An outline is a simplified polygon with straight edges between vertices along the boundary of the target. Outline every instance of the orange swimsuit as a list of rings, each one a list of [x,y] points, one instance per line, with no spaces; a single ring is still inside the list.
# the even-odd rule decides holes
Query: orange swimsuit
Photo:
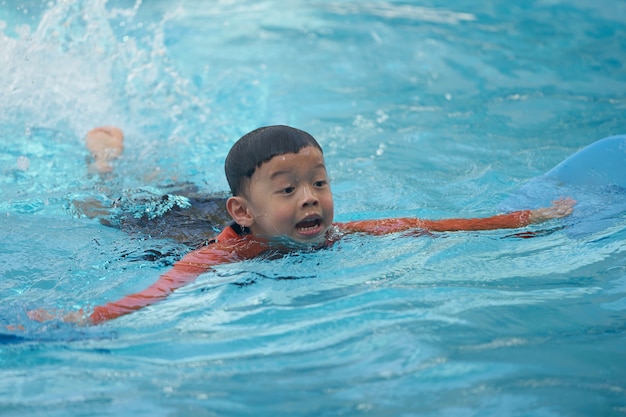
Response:
[[[92,313],[88,318],[91,323],[98,324],[132,312],[160,301],[177,289],[189,283],[216,265],[235,262],[256,257],[269,250],[268,243],[249,234],[244,234],[236,224],[227,227],[208,245],[191,252],[178,261],[153,284],[144,290],[124,297],[116,301],[95,307]],[[486,218],[466,219],[423,220],[416,218],[400,218],[339,223],[334,224],[340,233],[363,233],[380,235],[412,230],[420,231],[458,231],[487,230],[524,227],[529,224],[530,210],[525,210]]]

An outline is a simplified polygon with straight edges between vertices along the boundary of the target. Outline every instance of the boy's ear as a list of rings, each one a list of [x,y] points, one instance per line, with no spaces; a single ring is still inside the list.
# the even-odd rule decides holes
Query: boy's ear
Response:
[[[248,209],[247,205],[247,201],[243,197],[239,196],[233,196],[228,199],[226,203],[226,207],[230,215],[236,223],[240,225],[240,226],[249,227],[253,224],[253,218]]]

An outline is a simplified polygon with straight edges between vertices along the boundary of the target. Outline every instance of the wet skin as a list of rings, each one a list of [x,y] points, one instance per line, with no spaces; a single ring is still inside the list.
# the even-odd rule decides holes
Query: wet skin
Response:
[[[231,197],[232,203],[228,205],[230,213],[240,225],[248,227],[254,236],[267,239],[286,238],[294,242],[308,244],[322,242],[333,220],[334,212],[332,195],[322,153],[319,149],[310,146],[302,149],[298,152],[275,156],[256,169],[245,188],[244,195]]]

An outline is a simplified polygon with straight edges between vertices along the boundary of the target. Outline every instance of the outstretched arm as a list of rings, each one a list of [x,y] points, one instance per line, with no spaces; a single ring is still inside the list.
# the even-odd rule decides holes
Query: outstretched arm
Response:
[[[189,253],[176,263],[153,284],[141,291],[94,308],[91,314],[85,315],[84,311],[65,313],[54,312],[43,310],[35,310],[27,313],[32,320],[43,321],[58,319],[83,325],[99,324],[133,312],[163,300],[176,290],[192,282],[200,275],[208,271],[216,265],[235,262],[257,256],[268,249],[262,241],[237,239],[218,242]]]
[[[536,223],[540,223],[551,219],[565,217],[572,213],[575,201],[570,198],[554,201],[553,206],[531,210],[518,211],[486,218],[460,219],[426,220],[415,218],[398,218],[350,222],[340,225],[341,229],[347,232],[364,233],[379,235],[400,232],[415,229],[440,232],[447,231],[463,231],[505,229],[522,227]]]
[[[198,276],[207,271],[213,266],[224,263],[232,262],[234,260],[231,254],[212,246],[210,252],[204,248],[190,253],[177,262],[154,283],[142,291],[128,295],[118,300],[95,307],[90,315],[86,315],[84,310],[66,313],[41,309],[28,312],[29,319],[39,321],[47,321],[57,319],[82,325],[97,324],[119,317],[161,301],[177,289],[195,280]]]
[[[90,315],[85,318],[88,324],[98,324],[130,313],[163,300],[176,290],[192,282],[201,274],[208,271],[213,266],[220,264],[232,262],[235,260],[232,254],[215,247],[208,251],[199,250],[190,253],[174,264],[172,268],[160,276],[156,282],[140,292],[128,295],[116,301],[95,307]],[[74,322],[75,317],[71,314],[64,317]]]
[[[255,257],[267,250],[267,245],[263,242],[250,239],[247,240],[243,238],[224,242],[218,242],[190,253],[174,264],[172,268],[161,276],[156,282],[144,290],[140,292],[126,296],[119,300],[95,307],[91,315],[87,317],[88,324],[98,324],[125,315],[163,300],[173,292],[193,281],[200,275],[208,271],[216,265],[235,262]]]

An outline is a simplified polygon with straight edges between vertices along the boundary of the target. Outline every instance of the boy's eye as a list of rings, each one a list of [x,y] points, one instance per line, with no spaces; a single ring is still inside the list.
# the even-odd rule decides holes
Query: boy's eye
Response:
[[[328,182],[325,180],[321,180],[314,182],[314,186],[318,187],[322,187],[326,186]]]
[[[290,194],[294,192],[295,191],[295,187],[291,186],[289,187],[287,187],[283,189],[283,193],[288,194]]]

